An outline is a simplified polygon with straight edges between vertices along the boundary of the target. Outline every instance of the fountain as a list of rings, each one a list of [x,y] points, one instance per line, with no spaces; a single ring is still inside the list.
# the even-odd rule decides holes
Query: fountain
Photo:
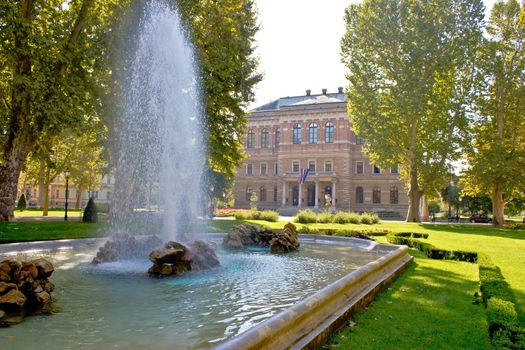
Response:
[[[188,42],[176,10],[163,1],[148,1],[144,8],[134,37],[129,63],[121,77],[122,101],[117,104],[121,117],[116,121],[115,150],[117,186],[112,209],[111,232],[143,233],[144,229],[151,228],[160,233],[163,241],[201,239],[214,242],[220,266],[198,271],[187,271],[179,276],[159,279],[148,277],[149,260],[130,254],[123,254],[124,259],[105,260],[97,256],[96,264],[91,263],[104,240],[94,239],[10,244],[0,245],[0,256],[19,260],[50,259],[55,267],[52,281],[56,286],[54,294],[64,312],[46,316],[34,316],[13,327],[0,330],[0,348],[19,349],[63,348],[188,349],[270,349],[315,347],[343,323],[344,317],[365,305],[411,261],[406,247],[384,245],[358,239],[301,234],[300,250],[287,254],[273,254],[254,246],[240,247],[234,236],[229,236],[228,245],[239,249],[232,251],[221,249],[224,234],[208,234],[198,219],[203,213],[204,128],[195,59],[192,48]],[[286,251],[289,238],[285,233],[273,249],[277,252]],[[178,256],[186,255],[186,250],[170,243],[165,249],[182,250],[173,253]],[[162,269],[163,258],[159,252],[157,268]],[[146,213],[154,207],[155,214]],[[238,238],[244,243],[248,236]]]

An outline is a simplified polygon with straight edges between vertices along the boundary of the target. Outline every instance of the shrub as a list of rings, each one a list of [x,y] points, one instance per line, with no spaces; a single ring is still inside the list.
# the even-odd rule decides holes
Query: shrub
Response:
[[[360,220],[362,224],[368,224],[366,225],[375,224],[379,222],[379,220],[377,214],[371,213],[373,214],[368,213],[364,213],[362,214],[361,215]]]
[[[238,220],[249,220],[251,217],[251,215],[249,211],[243,210],[236,210],[234,214],[235,219]]]
[[[320,223],[332,223],[333,221],[333,215],[329,212],[325,211],[323,212],[318,214],[317,217],[317,222]]]
[[[27,205],[26,199],[24,194],[21,194],[21,195],[18,201],[17,206],[17,210],[22,211],[26,209]]]
[[[305,225],[306,226],[301,226],[297,231],[298,233],[307,234],[323,234],[325,233],[321,233],[319,229]]]
[[[491,298],[490,302],[487,306],[487,318],[489,329],[489,333],[492,334],[497,331],[501,331],[507,329],[512,329],[517,325],[518,321],[517,314],[515,310],[514,305],[512,302],[500,299],[501,298]]]
[[[351,212],[337,211],[333,217],[333,222],[335,223],[342,224],[346,224],[350,223],[355,224],[359,224],[360,222],[360,218],[359,214]]]
[[[317,217],[316,213],[311,210],[304,210],[298,212],[294,219],[294,222],[301,223],[316,223],[317,219]]]
[[[87,204],[83,214],[82,219],[83,222],[92,223],[96,223],[98,220],[97,209],[93,198],[90,198]]]
[[[265,210],[261,212],[260,213],[260,219],[263,220],[271,222],[277,222],[279,218],[279,213],[275,212],[277,211],[269,210]]]
[[[513,223],[511,224],[507,224],[503,226],[508,229],[519,230],[525,230],[525,223]]]

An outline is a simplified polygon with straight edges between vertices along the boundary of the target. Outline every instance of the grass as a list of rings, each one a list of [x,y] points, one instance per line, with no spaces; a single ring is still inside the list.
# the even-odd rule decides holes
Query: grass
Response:
[[[352,326],[333,337],[327,346],[331,349],[489,349],[486,319],[482,304],[473,304],[473,295],[478,289],[478,270],[477,265],[463,262],[428,259],[414,249],[410,253],[415,256],[415,263],[401,276],[364,311],[354,315]]]
[[[0,243],[20,242],[44,240],[69,239],[81,238],[102,237],[105,235],[102,224],[90,224],[79,222],[11,222],[3,223],[0,223]]]
[[[42,216],[43,210],[42,212],[42,209],[33,208],[29,208],[31,209],[26,209],[22,211],[16,210],[14,212],[15,217],[23,217],[21,216],[30,217],[35,217]],[[64,214],[64,209],[49,209],[48,213],[48,217],[49,216],[63,217],[65,213]],[[75,216],[80,216],[82,211],[81,209],[68,209],[68,215],[72,217]]]

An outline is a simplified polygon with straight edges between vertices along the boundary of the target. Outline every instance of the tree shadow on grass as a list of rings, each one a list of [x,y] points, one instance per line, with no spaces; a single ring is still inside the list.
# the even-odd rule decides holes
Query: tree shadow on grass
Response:
[[[422,223],[419,226],[427,230],[432,231],[438,231],[451,232],[460,234],[473,235],[479,235],[514,239],[525,240],[525,230],[514,230],[491,226],[487,225],[465,224],[426,224]]]

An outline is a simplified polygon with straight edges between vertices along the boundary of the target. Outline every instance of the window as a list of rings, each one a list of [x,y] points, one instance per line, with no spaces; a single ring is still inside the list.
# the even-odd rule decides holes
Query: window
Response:
[[[373,167],[373,174],[380,174],[381,172],[380,168],[375,165]]]
[[[97,199],[98,197],[98,191],[88,191],[88,194],[89,198]]]
[[[60,191],[58,188],[56,191],[56,197],[54,198],[58,198],[56,199],[60,198]]]
[[[325,125],[325,143],[329,144],[334,143],[334,124],[331,122],[327,122]]]
[[[316,123],[311,123],[309,126],[309,143],[312,144],[317,144],[318,136],[318,127]]]
[[[250,201],[251,195],[252,197],[252,192],[253,192],[251,187],[247,187],[246,192],[246,201]]]
[[[275,133],[275,145],[279,145],[280,143],[280,128],[276,128]]]
[[[260,168],[260,174],[263,175],[267,175],[267,163],[261,163]]]
[[[111,192],[108,191],[106,194],[106,200],[110,200],[111,198]]]
[[[107,185],[110,185],[111,183],[111,178],[108,176],[106,180]]]
[[[266,128],[262,130],[261,137],[261,148],[265,148],[269,147],[269,132]]]
[[[301,144],[301,125],[298,123],[296,123],[293,128],[293,144]]]
[[[259,199],[261,202],[265,202],[266,200],[266,188],[263,186],[261,186],[260,189],[260,194]]]
[[[249,175],[253,175],[253,164],[249,163],[248,165],[247,163],[246,174]]]
[[[380,204],[381,202],[381,193],[380,188],[376,186],[373,190],[373,203],[376,204]]]
[[[309,161],[308,166],[309,171],[311,172],[315,172],[316,170],[316,161]]]
[[[357,161],[356,164],[356,174],[364,174],[364,162],[362,161]]]
[[[393,204],[398,204],[399,200],[399,194],[398,189],[396,186],[392,186],[390,190],[390,203]]]
[[[363,202],[364,204],[364,192],[362,187],[360,186],[359,185],[356,189],[356,203],[362,204]]]
[[[292,166],[292,171],[296,173],[300,172],[299,171],[299,166],[300,168],[299,161],[293,161]]]
[[[363,145],[365,142],[365,140],[356,135],[356,144],[359,145]]]
[[[253,130],[249,130],[248,132],[247,141],[247,148],[254,148],[255,134]]]
[[[397,174],[399,173],[399,169],[397,164],[393,166],[392,166],[390,170],[391,174]]]
[[[277,175],[278,175],[278,171],[279,169],[277,161],[274,165],[274,174]]]
[[[332,170],[332,161],[325,161],[324,171],[327,172],[331,172]]]
[[[278,196],[278,190],[277,186],[274,186],[273,197],[273,201],[276,202],[277,202]]]

